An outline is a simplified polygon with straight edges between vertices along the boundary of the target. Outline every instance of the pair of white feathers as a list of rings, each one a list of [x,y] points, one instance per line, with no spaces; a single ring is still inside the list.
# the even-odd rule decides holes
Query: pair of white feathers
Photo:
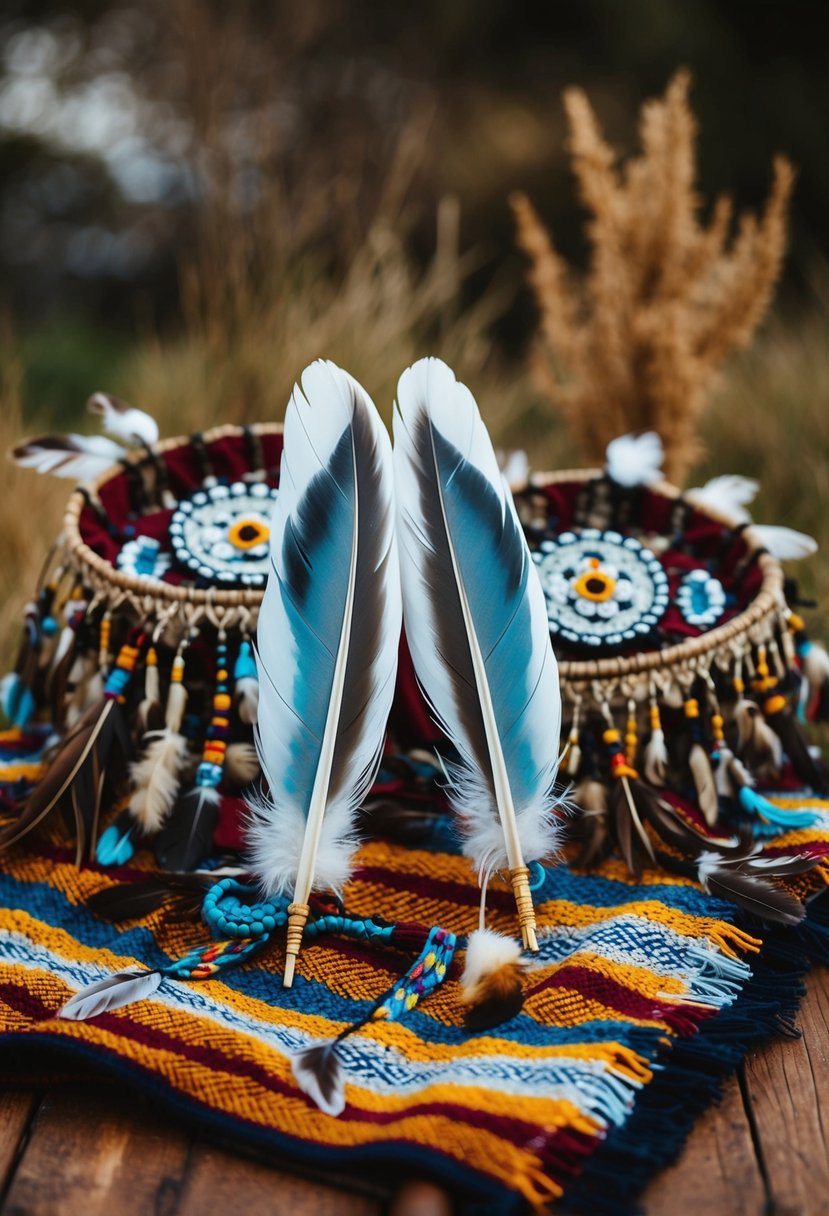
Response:
[[[305,370],[286,411],[279,493],[271,525],[271,568],[258,622],[257,644],[260,696],[256,745],[269,793],[253,806],[249,837],[253,869],[267,893],[290,892],[295,903],[306,903],[312,888],[339,890],[348,877],[355,844],[354,818],[379,766],[394,689],[402,618],[419,683],[460,758],[447,771],[451,801],[463,828],[466,852],[482,873],[548,856],[557,846],[553,788],[557,768],[561,712],[557,666],[551,647],[543,593],[507,486],[473,396],[442,361],[429,358],[412,365],[399,379],[394,421],[394,448],[369,396],[353,378],[330,362],[317,361]]]

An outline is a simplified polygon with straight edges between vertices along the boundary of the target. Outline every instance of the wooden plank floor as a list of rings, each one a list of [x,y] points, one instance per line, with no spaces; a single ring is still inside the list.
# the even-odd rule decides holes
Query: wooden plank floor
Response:
[[[395,1197],[365,1178],[322,1181],[301,1177],[211,1145],[147,1102],[108,1086],[91,1085],[0,1092],[0,1216],[245,1216],[438,1216],[449,1216],[451,1203],[428,1186],[412,1184]],[[809,977],[807,995],[798,1018],[802,1039],[780,1038],[751,1053],[737,1076],[727,1084],[723,1101],[698,1122],[679,1161],[653,1181],[644,1198],[645,1216],[677,1216],[690,1211],[712,1216],[822,1216],[829,1211],[829,969],[816,968]]]

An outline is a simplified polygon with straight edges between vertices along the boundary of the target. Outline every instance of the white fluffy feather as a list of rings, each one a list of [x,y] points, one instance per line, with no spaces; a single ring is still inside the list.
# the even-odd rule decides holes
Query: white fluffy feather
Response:
[[[259,707],[255,744],[270,793],[253,803],[249,839],[253,869],[267,892],[291,892],[296,903],[305,903],[312,888],[340,888],[349,875],[354,843],[354,815],[378,768],[394,687],[401,620],[401,606],[389,438],[368,395],[349,375],[331,363],[318,361],[306,369],[294,390],[286,415],[279,491],[271,526],[271,569],[258,621],[257,648]]]
[[[67,1001],[56,1015],[63,1020],[83,1021],[142,999],[152,994],[159,986],[162,976],[156,971],[146,971],[137,969],[113,974],[82,989]]]
[[[486,977],[501,967],[520,964],[522,959],[522,950],[520,944],[514,939],[488,929],[478,929],[469,935],[465,957],[465,962],[461,980],[462,995],[467,1001],[473,996],[480,982]]]
[[[759,482],[733,473],[713,477],[701,487],[695,487],[688,490],[685,496],[695,506],[709,508],[730,518],[736,523],[748,522],[751,518],[747,508],[754,499],[759,489]]]
[[[654,786],[664,786],[669,762],[667,747],[663,730],[659,728],[653,730],[645,748],[643,769],[646,780]]]
[[[611,441],[606,450],[606,471],[608,476],[619,485],[627,488],[650,485],[662,479],[663,446],[657,432],[650,431],[640,434],[626,434]]]
[[[89,411],[102,417],[103,430],[129,444],[139,443],[151,445],[158,441],[159,429],[155,420],[148,414],[109,394],[97,391],[88,399],[87,406]]]
[[[818,543],[813,537],[783,526],[753,524],[752,529],[769,553],[780,561],[793,560],[800,560],[814,555],[818,549]]]
[[[449,769],[450,795],[465,831],[464,849],[483,873],[491,865],[515,867],[552,853],[557,845],[553,789],[557,769],[561,711],[557,667],[551,646],[543,593],[508,490],[500,474],[491,442],[471,393],[440,360],[425,358],[406,371],[400,379],[394,425],[396,478],[406,633],[416,673],[436,716],[459,752],[460,764]]]
[[[95,479],[127,454],[124,448],[103,436],[87,436],[76,434],[71,434],[64,436],[46,436],[26,441],[14,449],[10,456],[19,467],[34,469],[40,473],[85,482]]]
[[[311,1048],[293,1056],[291,1062],[293,1075],[298,1085],[311,1099],[322,1112],[336,1118],[345,1110],[345,1093],[342,1072],[337,1058],[335,1042],[319,1044],[316,1048]]]
[[[168,731],[162,731],[148,741],[146,752],[141,759],[131,765],[130,774],[135,788],[129,803],[129,812],[140,824],[143,832],[151,834],[159,831],[166,821],[178,793],[182,770],[188,757],[187,743],[182,735]]]

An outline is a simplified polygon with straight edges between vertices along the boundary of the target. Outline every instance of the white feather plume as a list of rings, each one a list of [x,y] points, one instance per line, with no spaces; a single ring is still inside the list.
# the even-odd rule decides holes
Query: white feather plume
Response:
[[[759,538],[763,546],[774,557],[780,561],[793,560],[800,560],[814,555],[818,549],[818,542],[812,537],[784,526],[752,524],[752,530]]]
[[[606,450],[606,473],[618,485],[629,488],[650,485],[662,479],[663,445],[657,432],[650,431],[639,434],[626,434],[611,441]]]
[[[798,560],[813,556],[818,551],[818,543],[813,537],[787,527],[753,523],[747,507],[754,499],[759,489],[758,481],[738,475],[721,475],[710,480],[703,486],[686,491],[686,498],[695,506],[711,508],[731,518],[737,524],[750,524],[756,537],[767,551],[779,561]]]
[[[394,424],[394,452],[406,634],[417,675],[436,716],[460,754],[460,763],[449,770],[451,800],[465,830],[465,851],[483,871],[508,864],[510,869],[554,852],[557,841],[553,787],[557,769],[561,711],[557,666],[551,647],[543,593],[510,494],[500,474],[491,442],[471,393],[439,359],[424,359],[410,367],[400,378]]]
[[[701,487],[695,487],[686,491],[685,497],[695,506],[709,508],[739,523],[750,522],[750,514],[746,508],[752,503],[759,489],[759,482],[736,474],[726,474],[712,478]]]
[[[155,419],[145,412],[110,394],[96,391],[87,401],[88,410],[102,418],[102,424],[105,431],[126,443],[151,445],[158,441],[159,429]]]
[[[104,436],[87,436],[76,434],[62,436],[44,436],[25,441],[11,451],[11,458],[20,467],[33,469],[41,473],[81,482],[92,481],[128,454],[125,449]]]
[[[460,979],[462,994],[465,1000],[471,1000],[481,982],[498,969],[505,966],[520,967],[522,960],[522,950],[520,944],[512,938],[488,929],[479,928],[469,935],[465,957],[464,968]]]
[[[150,996],[159,987],[162,977],[158,971],[132,970],[115,973],[82,989],[68,1000],[57,1013],[58,1017],[65,1020],[83,1021]]]
[[[401,621],[401,599],[395,530],[390,441],[372,402],[358,383],[331,362],[317,361],[306,369],[294,391],[286,414],[279,491],[271,525],[271,568],[258,622],[257,645],[259,700],[256,746],[269,790],[267,798],[253,804],[249,837],[253,868],[267,892],[292,891],[295,903],[305,903],[312,888],[340,888],[349,875],[354,843],[353,818],[377,771],[394,688]]]
[[[138,821],[143,832],[151,834],[160,830],[169,815],[179,790],[181,773],[188,756],[187,742],[183,736],[166,731],[154,733],[147,743],[147,748],[143,757],[131,765],[130,774],[135,787],[129,803],[129,810],[133,818]]]

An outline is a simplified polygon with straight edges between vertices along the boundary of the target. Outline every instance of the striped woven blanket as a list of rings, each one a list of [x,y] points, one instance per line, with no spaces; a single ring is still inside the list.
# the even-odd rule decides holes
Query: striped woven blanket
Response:
[[[93,892],[143,872],[140,863],[129,870],[76,869],[68,850],[41,844],[39,852],[13,852],[0,875],[0,1057],[5,1075],[36,1075],[55,1055],[119,1075],[224,1137],[322,1169],[410,1170],[449,1183],[472,1211],[520,1211],[563,1196],[574,1210],[623,1213],[652,1173],[677,1152],[694,1117],[716,1094],[719,1079],[754,1041],[794,1014],[808,955],[825,957],[827,936],[815,905],[801,930],[772,932],[739,920],[735,906],[710,897],[689,881],[653,871],[636,884],[613,858],[588,876],[563,864],[547,870],[536,896],[541,948],[529,974],[523,1012],[497,1029],[472,1035],[462,1024],[456,973],[400,1021],[373,1020],[341,1044],[348,1104],[337,1119],[321,1113],[297,1087],[290,1064],[297,1052],[360,1018],[412,961],[381,945],[328,935],[305,944],[292,990],[281,987],[282,946],[278,943],[222,976],[192,984],[166,979],[149,998],[86,1022],[60,1021],[54,1012],[80,987],[133,964],[160,966],[205,943],[205,927],[165,905],[142,920],[114,925],[95,918],[84,903]],[[469,866],[439,832],[429,847],[406,848],[377,839],[364,845],[345,895],[349,914],[426,922],[464,935],[474,925],[479,893]],[[829,850],[829,806],[826,802],[813,829],[782,834],[780,844]],[[489,900],[492,927],[512,931],[512,894],[494,887]],[[783,808],[800,804],[791,796],[775,800]],[[808,880],[827,880],[822,866]]]

